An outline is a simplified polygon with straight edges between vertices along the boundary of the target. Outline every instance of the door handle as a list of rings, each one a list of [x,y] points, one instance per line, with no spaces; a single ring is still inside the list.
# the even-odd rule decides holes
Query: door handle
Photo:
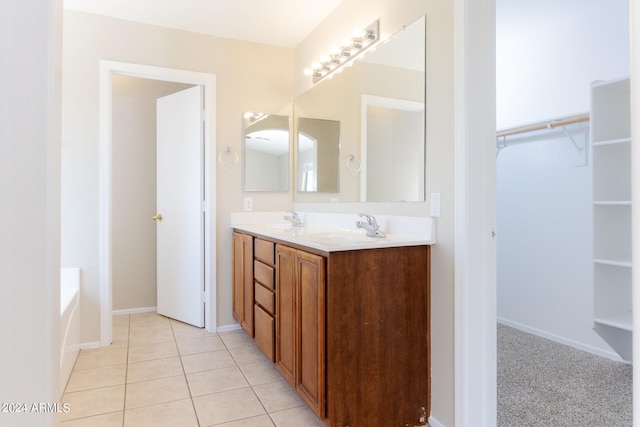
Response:
[[[160,221],[160,223],[163,219],[162,214],[159,214],[152,216],[152,219],[155,221]]]

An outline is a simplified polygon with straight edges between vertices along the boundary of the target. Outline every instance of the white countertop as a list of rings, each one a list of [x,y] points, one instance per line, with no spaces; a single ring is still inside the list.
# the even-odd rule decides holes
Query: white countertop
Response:
[[[231,224],[233,228],[255,234],[316,249],[325,252],[409,246],[430,245],[435,244],[435,219],[426,217],[411,217],[375,215],[381,231],[385,232],[386,237],[382,238],[374,237],[367,237],[365,230],[356,228],[355,223],[358,219],[358,215],[354,214],[298,213],[303,221],[303,227],[295,227],[283,219],[284,212],[262,212],[248,213],[232,213]]]

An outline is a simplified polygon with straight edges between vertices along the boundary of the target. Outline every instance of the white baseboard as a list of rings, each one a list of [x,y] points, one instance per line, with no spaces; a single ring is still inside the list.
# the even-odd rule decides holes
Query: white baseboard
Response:
[[[155,312],[157,311],[157,307],[144,307],[140,308],[130,309],[116,310],[112,310],[112,315],[125,315],[142,313]]]
[[[429,420],[429,426],[432,427],[446,427],[445,425],[441,423],[436,419],[432,417],[430,417]]]
[[[238,330],[242,329],[240,325],[241,324],[234,324],[221,326],[216,329],[216,332],[220,333],[221,332],[226,332]]]
[[[81,343],[80,346],[80,350],[84,350],[100,348],[102,346],[101,345],[100,341],[94,341],[96,342]]]
[[[568,339],[558,335],[553,334],[515,322],[503,318],[498,317],[497,322],[538,336],[588,352],[614,361],[628,363],[628,362],[624,360],[616,353],[612,351],[611,352],[587,345],[580,342]]]

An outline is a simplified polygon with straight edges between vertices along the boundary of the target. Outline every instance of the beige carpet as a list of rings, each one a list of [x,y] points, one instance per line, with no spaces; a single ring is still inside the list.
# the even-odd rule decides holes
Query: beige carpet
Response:
[[[571,426],[626,427],[632,425],[632,365],[616,362],[503,325],[498,323],[498,425],[503,427],[538,426],[560,427]]]

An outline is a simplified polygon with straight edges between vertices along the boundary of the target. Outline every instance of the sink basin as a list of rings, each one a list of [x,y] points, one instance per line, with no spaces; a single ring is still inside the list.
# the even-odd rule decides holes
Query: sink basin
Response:
[[[265,224],[264,227],[267,228],[278,230],[294,228],[291,223],[274,223],[272,224]]]
[[[346,232],[332,233],[306,233],[299,236],[302,240],[314,241],[322,243],[331,243],[335,244],[348,243],[346,244],[365,243],[369,244],[385,239],[381,238],[369,237],[362,233],[345,231]]]

